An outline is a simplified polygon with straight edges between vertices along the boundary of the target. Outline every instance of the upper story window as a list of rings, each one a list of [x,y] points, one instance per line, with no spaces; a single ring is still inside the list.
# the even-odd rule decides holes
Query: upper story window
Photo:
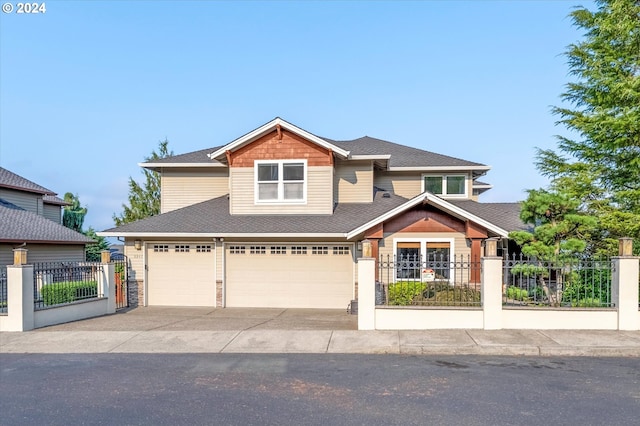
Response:
[[[466,175],[423,175],[423,192],[428,191],[434,194],[438,195],[454,197],[467,197],[467,190]]]
[[[256,181],[255,202],[278,202],[289,203],[304,202],[306,199],[306,187],[307,183],[306,178],[306,160],[283,160],[277,161],[267,160],[255,161],[255,177]]]

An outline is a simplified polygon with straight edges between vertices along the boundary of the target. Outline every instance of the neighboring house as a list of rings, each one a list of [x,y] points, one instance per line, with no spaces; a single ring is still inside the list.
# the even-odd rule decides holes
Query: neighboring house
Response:
[[[507,232],[523,228],[517,203],[478,203],[478,196],[492,186],[476,181],[489,170],[489,166],[368,137],[347,141],[338,141],[319,137],[281,119],[277,118],[225,145],[139,164],[161,174],[161,214],[97,233],[103,236],[124,238],[126,255],[130,261],[140,304],[233,307],[345,308],[357,295],[356,263],[362,252],[362,241],[366,239],[372,243],[373,256],[442,255],[448,258],[463,256],[479,262],[484,239],[496,236],[506,248]]]
[[[4,168],[0,168],[0,266],[14,264],[13,249],[23,245],[28,251],[28,263],[40,262],[79,261],[85,261],[85,246],[95,241],[62,225],[62,206],[67,205],[65,201],[57,197],[53,191],[36,184]]]

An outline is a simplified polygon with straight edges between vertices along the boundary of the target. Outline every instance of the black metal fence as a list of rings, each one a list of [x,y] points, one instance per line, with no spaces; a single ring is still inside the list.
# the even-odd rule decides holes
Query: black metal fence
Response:
[[[8,303],[7,282],[7,271],[6,266],[0,266],[0,314],[4,314],[8,313]]]
[[[526,257],[522,255],[512,255],[504,258],[503,285],[503,304],[507,306],[533,307],[537,306],[548,307],[571,307],[575,308],[612,307],[611,296],[612,264],[610,258],[592,259],[565,259],[553,261],[544,261]]]
[[[455,306],[478,307],[482,305],[480,288],[481,272],[481,262],[473,262],[470,256],[457,255],[452,258],[445,256],[435,256],[427,259],[417,256],[399,257],[387,255],[379,258],[377,268],[376,303],[380,305],[397,306]]]
[[[77,262],[60,262],[56,263],[34,263],[34,309],[39,310],[58,305],[67,304],[79,301],[104,297],[102,290],[98,285],[98,279],[103,270],[101,263]]]

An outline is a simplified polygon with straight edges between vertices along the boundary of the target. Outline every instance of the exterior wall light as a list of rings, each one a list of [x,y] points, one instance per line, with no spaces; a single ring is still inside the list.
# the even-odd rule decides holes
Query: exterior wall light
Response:
[[[142,245],[142,241],[140,240],[134,240],[134,248],[137,250],[141,250]]]

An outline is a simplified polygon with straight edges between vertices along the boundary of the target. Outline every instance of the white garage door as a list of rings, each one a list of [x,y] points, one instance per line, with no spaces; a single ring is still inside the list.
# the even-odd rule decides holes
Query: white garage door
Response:
[[[200,243],[171,243],[155,244],[147,244],[147,262],[148,266],[147,279],[147,305],[178,306],[215,306],[216,299],[215,282],[215,249],[212,244]]]
[[[334,308],[345,309],[353,297],[354,263],[351,245],[309,244],[305,245],[261,244],[232,244],[226,244],[225,252],[226,272],[226,306],[231,307],[323,308]]]

